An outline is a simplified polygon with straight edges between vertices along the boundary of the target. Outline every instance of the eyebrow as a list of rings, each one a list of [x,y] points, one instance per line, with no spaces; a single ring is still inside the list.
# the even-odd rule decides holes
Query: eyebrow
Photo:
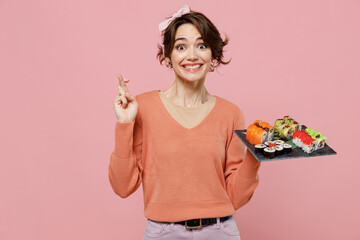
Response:
[[[180,38],[175,39],[174,43],[177,41],[183,40],[186,41],[188,40],[184,37],[180,37]],[[202,37],[198,37],[196,40],[196,41],[200,40],[204,40],[203,39]]]

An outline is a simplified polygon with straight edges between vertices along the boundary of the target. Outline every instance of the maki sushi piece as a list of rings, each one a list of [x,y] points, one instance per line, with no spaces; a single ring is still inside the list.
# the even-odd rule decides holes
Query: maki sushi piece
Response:
[[[269,125],[270,124],[264,121],[258,120],[257,120],[252,123],[263,129],[267,132],[267,137],[266,141],[268,141],[273,140],[275,129],[274,131],[274,127]]]
[[[285,142],[281,140],[277,140],[274,142],[278,145],[283,145],[284,143]]]
[[[267,131],[268,135],[267,140],[270,141],[268,140],[273,140],[274,138],[274,134],[275,132],[274,127],[273,127],[269,125],[267,125],[264,129]]]
[[[293,131],[291,127],[287,125],[283,126],[283,127],[279,129],[279,136],[283,139],[289,140],[292,137]]]
[[[255,145],[255,153],[262,154],[263,154],[264,150],[267,146],[264,144],[259,144]]]
[[[289,144],[286,143],[283,145],[284,153],[290,153],[292,150],[292,146]]]
[[[301,125],[299,125],[299,123],[293,119],[292,118],[288,118],[286,121],[286,125],[290,127],[291,127],[293,133],[294,132],[298,130],[301,130]]]
[[[305,138],[307,136],[306,132],[302,131],[296,131],[293,135],[293,143],[297,146],[301,148],[302,141],[301,140]]]
[[[292,121],[290,127],[292,128],[293,132],[298,131],[296,130],[301,130],[301,126],[298,122],[294,121]]]
[[[318,132],[310,128],[306,128],[305,131],[307,133],[314,139],[315,139],[317,143],[316,148],[316,150],[324,147],[325,146],[325,142],[327,139],[327,138]]]
[[[262,128],[259,124],[260,123],[256,122],[252,124],[247,128],[246,139],[249,142],[256,145],[259,144],[261,144],[265,142],[267,138],[267,131]]]
[[[301,130],[301,126],[299,123],[289,116],[285,116],[281,119],[277,119],[274,124],[275,130],[276,132],[282,140],[283,139],[290,140],[294,132],[298,130]]]
[[[276,146],[276,142],[274,141],[266,141],[264,144],[268,147],[275,147]]]
[[[285,125],[286,125],[286,122],[282,119],[277,119],[274,124],[274,126],[277,130],[280,126]]]
[[[278,146],[275,147],[276,152],[275,150],[276,157],[277,156],[282,155],[284,152],[283,146],[278,145]]]
[[[310,153],[317,150],[322,148],[325,146],[325,142],[327,138],[316,131],[310,128],[306,128],[305,130],[301,131],[296,131],[293,135],[293,141],[298,147],[302,148],[305,152]]]
[[[256,130],[258,127],[257,125],[253,124],[251,124],[247,129],[246,136],[246,140],[250,142],[250,137],[252,137],[252,132]]]
[[[258,144],[262,144],[266,141],[273,140],[275,131],[274,127],[269,125],[268,123],[260,120],[256,120],[252,125],[251,123],[247,129],[246,138],[246,140],[249,142],[256,145]]]
[[[317,144],[316,140],[310,137],[308,137],[303,140],[302,141],[303,145],[302,148],[305,152],[310,153],[316,150],[316,146]]]
[[[274,158],[275,158],[276,154],[275,151],[276,151],[274,147],[268,147],[264,149],[264,156],[271,159]]]
[[[267,133],[264,129],[260,128],[255,129],[252,133],[252,136],[250,136],[250,140],[249,142],[256,145],[259,144],[261,144],[265,142],[267,137]]]
[[[308,134],[304,131],[299,131],[298,129],[293,135],[293,143],[300,148],[302,148],[305,152],[310,153],[316,150],[316,145],[319,143]]]

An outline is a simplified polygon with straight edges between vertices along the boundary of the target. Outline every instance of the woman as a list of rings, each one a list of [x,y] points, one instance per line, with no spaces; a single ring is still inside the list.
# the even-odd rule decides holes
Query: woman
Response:
[[[258,184],[258,171],[260,164],[247,150],[245,154],[244,146],[234,133],[234,129],[242,129],[246,126],[242,113],[236,105],[220,97],[212,95],[207,91],[204,85],[207,73],[221,64],[228,64],[223,61],[223,48],[227,43],[227,39],[223,42],[217,29],[205,15],[192,11],[186,5],[170,18],[159,25],[163,33],[163,46],[159,46],[158,59],[175,72],[175,82],[165,91],[154,90],[135,96],[131,95],[126,85],[127,80],[119,75],[119,91],[114,103],[117,120],[115,132],[115,148],[111,156],[109,168],[109,178],[114,192],[123,198],[129,197],[143,183],[145,217],[148,219],[143,239],[240,239],[240,235],[233,216],[236,210],[248,202]]]

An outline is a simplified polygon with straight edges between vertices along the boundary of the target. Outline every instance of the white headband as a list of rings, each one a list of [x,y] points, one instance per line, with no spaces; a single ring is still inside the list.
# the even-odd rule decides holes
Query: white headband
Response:
[[[174,19],[180,17],[185,14],[190,12],[190,9],[188,5],[184,5],[183,7],[179,9],[176,13],[172,14],[172,17],[164,21],[159,24],[159,31],[161,32],[165,30]],[[162,45],[162,51],[164,58],[165,56],[165,54],[164,45]]]
[[[188,5],[185,5],[181,8],[168,19],[164,21],[159,24],[159,31],[161,31],[161,32],[166,29],[171,22],[176,18],[180,17],[185,14],[190,12],[190,9]]]

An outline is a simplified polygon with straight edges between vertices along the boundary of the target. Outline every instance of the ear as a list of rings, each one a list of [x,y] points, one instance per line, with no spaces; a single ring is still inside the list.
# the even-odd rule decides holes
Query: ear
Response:
[[[169,57],[165,57],[165,61],[169,62],[170,63],[171,63],[171,59]]]

